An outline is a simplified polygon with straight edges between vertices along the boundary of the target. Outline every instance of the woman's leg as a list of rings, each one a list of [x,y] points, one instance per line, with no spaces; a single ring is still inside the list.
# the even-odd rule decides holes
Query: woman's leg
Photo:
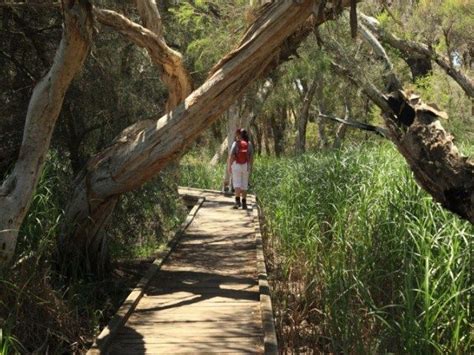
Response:
[[[241,195],[242,179],[241,168],[239,164],[233,163],[232,166],[232,178],[234,186],[235,192],[235,204],[233,208],[236,209],[240,207],[241,205],[241,199],[240,201]]]

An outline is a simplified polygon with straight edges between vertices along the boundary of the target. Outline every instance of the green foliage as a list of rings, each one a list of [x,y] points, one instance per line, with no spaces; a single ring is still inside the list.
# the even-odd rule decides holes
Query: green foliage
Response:
[[[188,65],[192,70],[193,78],[198,85],[205,79],[210,68],[222,57],[236,45],[246,25],[244,15],[247,10],[246,2],[242,0],[231,2],[220,0],[205,0],[201,1],[183,1],[168,9],[170,17],[167,26],[167,36],[180,47]]]
[[[182,186],[218,190],[222,189],[224,172],[225,167],[222,163],[215,167],[211,167],[207,162],[211,159],[202,154],[195,154],[189,153],[181,160],[180,165],[179,184]]]
[[[403,161],[391,147],[361,147],[346,151],[306,155],[292,159],[261,159],[257,162],[254,179],[257,192],[273,237],[269,243],[275,247],[278,256],[273,262],[274,285],[280,336],[293,351],[301,344],[324,352],[363,353],[464,353],[469,351],[471,344],[469,337],[469,293],[473,291],[470,282],[470,240],[474,235],[473,227],[442,208],[417,187]]]
[[[69,184],[71,177],[71,173],[55,151],[50,151],[49,155],[40,179],[28,213],[20,229],[18,242],[17,253],[19,259],[33,255],[37,261],[49,262],[55,251],[56,243],[64,212],[61,206],[64,206],[70,190]]]
[[[2,328],[0,323],[0,354],[2,355],[15,354],[19,353],[24,350],[24,348],[16,338],[12,335],[9,332],[6,328]]]
[[[113,258],[124,258],[131,259],[139,257],[151,257],[171,237],[179,226],[185,215],[185,207],[177,196],[177,188],[175,176],[177,172],[175,166],[165,170],[153,180],[137,190],[123,195],[113,217],[107,232],[110,236],[110,249]]]
[[[0,273],[0,327],[4,332],[0,347],[4,352],[27,353],[38,349],[41,354],[47,347],[50,353],[73,353],[84,347],[84,336],[90,336],[104,326],[137,281],[134,275],[143,274],[148,264],[143,259],[152,257],[174,232],[184,216],[185,210],[176,193],[175,170],[171,168],[138,191],[125,195],[107,231],[111,260],[112,272],[100,280],[90,275],[67,279],[58,274],[56,259],[57,242],[63,215],[62,207],[71,195],[71,173],[67,166],[67,160],[61,159],[57,152],[51,150],[29,211],[20,231],[15,265],[10,269]],[[129,261],[122,270],[123,262],[117,259],[126,257],[130,260],[141,259],[135,262]]]

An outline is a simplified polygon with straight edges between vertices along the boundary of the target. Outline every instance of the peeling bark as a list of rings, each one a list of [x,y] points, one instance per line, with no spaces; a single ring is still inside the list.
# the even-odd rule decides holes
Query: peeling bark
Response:
[[[390,117],[403,129],[401,136],[391,124],[388,129],[392,131],[392,139],[401,153],[405,157],[419,184],[447,209],[455,213],[474,224],[474,161],[461,154],[453,142],[453,137],[443,129],[439,119],[448,117],[437,109],[423,103],[418,99],[412,100],[402,92],[397,92],[387,96],[387,100],[396,113]],[[402,115],[413,116],[411,124],[406,128],[402,122],[407,120]]]
[[[41,173],[49,146],[53,130],[61,109],[66,90],[75,75],[82,66],[89,51],[93,28],[90,4],[85,1],[64,0],[64,30],[60,45],[51,68],[44,78],[37,84],[33,92],[28,108],[22,143],[18,159],[11,174],[7,177],[0,189],[0,264],[8,263],[14,254],[19,228],[29,208],[33,194]]]

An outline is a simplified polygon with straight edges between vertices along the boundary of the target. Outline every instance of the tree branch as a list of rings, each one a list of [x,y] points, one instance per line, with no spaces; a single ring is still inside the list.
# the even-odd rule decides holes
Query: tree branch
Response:
[[[334,116],[321,113],[319,113],[318,116],[319,117],[334,121],[355,128],[367,131],[370,131],[381,136],[385,138],[387,138],[388,134],[388,130],[386,128],[372,125],[357,121],[349,119],[344,119]]]
[[[94,8],[94,14],[99,22],[114,29],[140,47],[145,48],[148,52],[153,63],[159,67],[161,71],[161,77],[169,91],[169,97],[167,101],[166,108],[167,113],[184,100],[192,91],[192,85],[190,77],[184,66],[181,54],[169,47],[161,34],[157,34],[150,30],[130,20],[124,16],[114,11]],[[144,14],[146,21],[151,22],[153,15],[149,14]],[[161,31],[161,27],[155,24],[153,28]]]
[[[379,23],[375,18],[367,16],[361,13],[360,18],[364,23],[377,37],[391,46],[399,50],[403,53],[413,56],[413,54],[433,60],[451,77],[455,80],[469,97],[474,98],[474,82],[465,74],[453,67],[449,59],[438,53],[432,48],[423,43],[401,39],[390,33],[385,31],[381,28]]]

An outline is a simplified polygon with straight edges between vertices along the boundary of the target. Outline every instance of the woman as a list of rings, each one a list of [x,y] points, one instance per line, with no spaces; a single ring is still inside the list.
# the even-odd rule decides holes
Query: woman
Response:
[[[231,147],[227,165],[229,172],[232,176],[232,180],[235,191],[235,204],[232,208],[237,209],[241,207],[245,210],[247,209],[247,203],[246,199],[248,187],[249,176],[251,171],[253,159],[253,147],[249,140],[248,132],[242,128],[236,130],[236,138]]]

